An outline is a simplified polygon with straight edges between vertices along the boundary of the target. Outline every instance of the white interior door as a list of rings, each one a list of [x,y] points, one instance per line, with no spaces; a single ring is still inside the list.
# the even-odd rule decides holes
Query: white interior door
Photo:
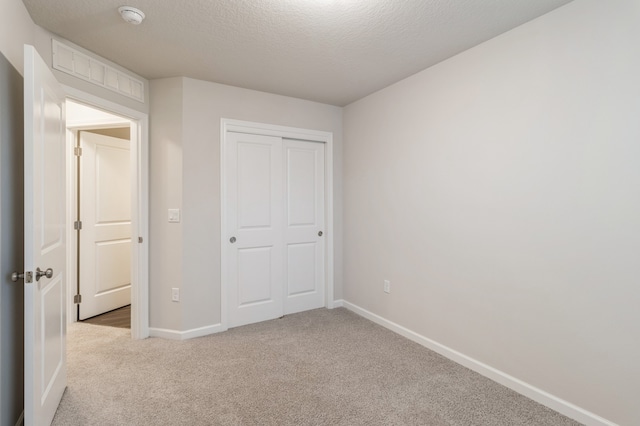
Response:
[[[324,144],[306,141],[284,139],[283,143],[285,196],[285,288],[284,313],[289,314],[322,307],[325,303],[324,266],[325,247],[324,226]]]
[[[25,75],[24,80],[25,104],[25,170],[24,194],[25,204],[25,235],[24,248],[25,276],[24,280],[25,296],[24,354],[25,358],[25,425],[47,425],[51,423],[66,385],[66,259],[65,238],[66,234],[65,147],[64,93],[47,66],[32,46],[25,45]],[[38,269],[52,272],[45,275],[39,274]]]
[[[82,297],[79,307],[79,319],[83,320],[131,304],[131,182],[130,165],[130,141],[85,131],[80,131],[81,152],[79,188],[80,214],[79,218],[83,225],[80,231],[79,270],[80,293]]]
[[[278,137],[262,136],[238,133],[229,133],[227,139],[227,181],[228,211],[227,215],[229,236],[229,279],[231,284],[229,294],[229,326],[233,327],[275,318],[283,315],[283,302],[282,283],[283,279],[282,208],[282,139]]]
[[[226,139],[225,154],[226,192],[227,200],[226,227],[228,242],[228,313],[229,327],[233,327],[276,318],[282,315],[321,307],[325,305],[324,264],[324,144],[278,137],[228,132]]]

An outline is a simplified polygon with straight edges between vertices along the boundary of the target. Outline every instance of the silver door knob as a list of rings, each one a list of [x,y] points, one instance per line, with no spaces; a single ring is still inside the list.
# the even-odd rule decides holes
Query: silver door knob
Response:
[[[323,234],[322,230],[321,232],[320,230],[318,233],[318,237],[319,235],[321,237]]]
[[[33,272],[31,271],[27,271],[23,273],[17,271],[12,273],[11,278],[13,282],[17,282],[19,280],[24,279],[25,283],[32,283],[33,281]]]
[[[43,276],[45,276],[47,278],[52,278],[53,274],[53,269],[51,268],[45,269],[47,270],[43,271],[38,267],[36,270],[36,281],[40,281],[38,280]]]
[[[235,243],[236,241],[236,237],[231,237],[229,241],[231,242],[229,243]]]

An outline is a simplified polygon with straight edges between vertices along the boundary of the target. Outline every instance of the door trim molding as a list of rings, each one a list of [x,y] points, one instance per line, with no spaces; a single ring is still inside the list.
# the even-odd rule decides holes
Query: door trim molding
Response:
[[[326,228],[325,263],[325,307],[330,309],[334,308],[334,214],[333,191],[333,133],[329,132],[239,120],[222,118],[221,122],[220,149],[220,195],[221,230],[220,239],[221,274],[220,284],[221,330],[228,330],[228,279],[226,245],[230,235],[226,228],[226,211],[227,207],[226,180],[226,154],[225,150],[227,133],[234,132],[303,140],[317,142],[325,144],[325,224]]]
[[[134,137],[131,138],[132,162],[135,168],[134,177],[135,182],[132,189],[132,238],[142,237],[142,243],[132,243],[132,255],[131,272],[132,276],[131,295],[131,335],[133,339],[143,339],[149,337],[149,222],[149,119],[148,114],[96,96],[66,85],[62,85],[68,99],[127,118],[131,121],[130,130],[132,136],[136,135],[137,140],[134,145]]]

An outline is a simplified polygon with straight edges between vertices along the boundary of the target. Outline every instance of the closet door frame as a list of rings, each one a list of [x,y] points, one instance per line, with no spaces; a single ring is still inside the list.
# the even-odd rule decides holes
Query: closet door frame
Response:
[[[228,329],[228,293],[229,289],[227,249],[232,230],[227,230],[227,210],[226,177],[227,169],[225,148],[227,144],[227,136],[229,132],[234,132],[302,140],[325,144],[324,178],[325,194],[324,206],[325,210],[325,272],[324,276],[325,292],[325,307],[332,310],[335,306],[334,295],[334,260],[333,181],[333,133],[313,130],[246,121],[222,118],[221,123],[220,164],[220,187],[221,201],[220,205],[221,229],[220,254],[221,258],[221,291],[220,295],[221,311],[221,325],[223,330]]]

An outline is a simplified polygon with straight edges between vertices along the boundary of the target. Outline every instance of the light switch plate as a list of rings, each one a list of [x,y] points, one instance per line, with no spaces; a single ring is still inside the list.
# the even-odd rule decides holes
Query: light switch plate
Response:
[[[168,221],[171,223],[179,223],[180,221],[180,209],[168,209]]]

